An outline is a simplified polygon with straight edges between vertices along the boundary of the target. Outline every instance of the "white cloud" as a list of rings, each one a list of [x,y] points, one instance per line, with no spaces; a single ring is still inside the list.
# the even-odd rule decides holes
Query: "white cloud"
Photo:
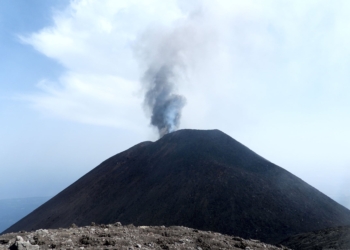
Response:
[[[292,109],[289,102],[302,103],[307,110],[313,101],[320,103],[327,99],[329,103],[339,97],[346,103],[347,96],[343,95],[348,89],[348,84],[343,80],[350,75],[346,71],[349,49],[341,44],[347,44],[350,36],[344,25],[348,18],[344,9],[349,7],[344,1],[330,6],[328,1],[263,1],[219,1],[215,4],[203,0],[202,11],[207,18],[201,19],[205,24],[194,24],[198,30],[208,28],[217,30],[211,37],[206,36],[201,38],[215,41],[210,48],[198,50],[197,54],[191,54],[197,59],[192,61],[189,83],[195,85],[192,89],[210,93],[206,96],[222,96],[225,101],[232,104],[241,103],[249,110],[247,103],[258,103],[262,107],[272,109],[276,100]],[[58,61],[67,68],[67,73],[61,81],[75,82],[76,78],[69,81],[69,77],[93,76],[95,83],[90,82],[91,86],[101,87],[101,81],[98,77],[114,76],[134,83],[132,90],[137,91],[137,82],[142,74],[132,52],[132,44],[138,37],[151,27],[161,27],[165,29],[172,26],[185,17],[186,8],[194,8],[183,3],[179,7],[176,1],[106,1],[73,1],[64,12],[55,13],[53,25],[22,39],[44,54]],[[68,91],[70,84],[56,83]],[[183,92],[188,91],[187,86],[180,85]]]
[[[47,56],[52,58],[58,61],[68,69],[83,73],[89,72],[98,73],[116,74],[123,77],[136,78],[132,75],[137,72],[131,49],[131,44],[137,36],[153,23],[160,22],[164,25],[181,17],[181,13],[174,5],[174,1],[168,1],[162,4],[157,1],[146,1],[142,2],[134,1],[119,1],[106,0],[102,1],[72,1],[65,11],[54,14],[54,26],[48,27],[28,37],[22,37],[23,41],[30,44],[36,49]]]
[[[145,122],[144,117],[140,108],[141,104],[136,91],[138,88],[138,82],[134,82],[115,76],[109,75],[79,74],[71,72],[63,76],[55,83],[43,80],[37,86],[44,92],[23,97],[32,102],[33,106],[48,115],[57,115],[63,118],[85,123],[116,127],[126,127],[132,129],[137,129],[138,124]]]
[[[158,1],[147,1],[140,3],[136,1],[72,1],[65,11],[55,13],[53,26],[45,28],[27,37],[21,37],[22,41],[31,45],[38,51],[62,64],[67,70],[63,76],[52,83],[44,79],[38,86],[41,92],[25,97],[38,109],[48,114],[81,122],[103,125],[127,127],[139,127],[140,123],[148,124],[143,113],[142,104],[141,87],[138,81],[140,77],[139,66],[133,55],[132,45],[137,36],[138,36],[153,23],[160,21],[165,26],[181,17],[182,13],[177,9],[175,1],[168,1],[162,4],[156,4]]]
[[[186,73],[179,83],[178,89],[187,99],[187,104],[184,108],[182,127],[191,128],[219,128],[256,150],[268,155],[270,159],[295,172],[302,172],[302,162],[316,166],[321,161],[331,165],[333,161],[339,166],[350,165],[350,158],[343,148],[349,148],[350,135],[348,131],[350,99],[349,92],[350,68],[350,32],[348,28],[350,4],[346,1],[258,1],[254,0],[238,1],[174,1],[150,0],[146,1],[83,0],[71,2],[64,12],[55,13],[53,25],[21,39],[43,54],[61,63],[68,71],[51,85],[45,81],[40,84],[38,92],[29,97],[36,108],[49,114],[77,121],[103,125],[127,127],[148,123],[143,112],[141,89],[139,82],[142,72],[133,52],[133,44],[147,31],[161,32],[173,29],[192,15],[201,15],[201,19],[191,23],[193,31],[199,32],[193,36],[183,36],[192,43],[193,37],[200,38],[191,49]],[[323,144],[319,146],[321,136]],[[327,150],[331,156],[326,155]]]

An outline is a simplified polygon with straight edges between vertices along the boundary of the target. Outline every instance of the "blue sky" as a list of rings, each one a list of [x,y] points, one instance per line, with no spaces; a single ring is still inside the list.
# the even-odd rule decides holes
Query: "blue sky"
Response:
[[[0,184],[0,199],[54,195],[107,158],[141,141],[158,139],[156,131],[149,126],[149,118],[142,105],[144,92],[140,79],[147,63],[161,61],[167,48],[177,48],[183,61],[178,73],[177,92],[185,96],[187,101],[183,111],[180,128],[219,129],[246,145],[259,154],[296,175],[326,194],[350,207],[349,179],[350,175],[350,131],[350,85],[350,56],[349,3],[345,1],[253,1],[219,1],[150,0],[146,1],[80,0],[75,1],[5,0],[0,3],[0,95],[1,129],[0,158],[2,175],[7,176]],[[136,53],[141,47],[142,55]]]
[[[44,1],[36,0],[27,1],[21,0],[15,1],[5,0],[0,2],[0,9],[1,13],[0,17],[1,39],[1,53],[6,60],[1,60],[1,71],[7,73],[2,75],[2,80],[8,84],[2,84],[2,91],[24,90],[28,90],[32,89],[36,82],[44,75],[50,77],[57,77],[63,68],[56,62],[25,46],[19,41],[18,34],[29,34],[52,23],[52,13],[54,9],[63,8],[69,1]],[[23,79],[27,79],[24,84]],[[34,83],[29,85],[29,82]]]

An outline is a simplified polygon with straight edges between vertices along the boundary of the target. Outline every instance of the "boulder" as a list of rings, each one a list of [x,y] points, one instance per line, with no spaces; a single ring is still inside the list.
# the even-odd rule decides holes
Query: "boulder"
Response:
[[[39,250],[39,246],[37,245],[33,245],[28,241],[24,241],[24,240],[21,236],[17,236],[16,238],[16,242],[12,245],[10,249],[13,250]]]

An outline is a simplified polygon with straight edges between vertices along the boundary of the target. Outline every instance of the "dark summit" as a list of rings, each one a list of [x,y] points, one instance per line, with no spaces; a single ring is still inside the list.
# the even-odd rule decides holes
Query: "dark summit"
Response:
[[[276,243],[291,235],[324,228],[350,224],[350,211],[292,174],[261,157],[240,143],[218,130],[203,131],[191,130],[181,130],[165,135],[157,142],[143,142],[108,159],[43,205],[5,231],[10,232],[33,229],[66,227],[74,223],[80,226],[88,225],[92,222],[108,224],[119,221],[124,224],[145,225],[179,225],[260,240],[271,243]]]

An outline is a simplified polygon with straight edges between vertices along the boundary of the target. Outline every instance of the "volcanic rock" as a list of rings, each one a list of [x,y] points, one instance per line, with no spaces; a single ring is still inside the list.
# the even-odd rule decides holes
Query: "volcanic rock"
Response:
[[[39,246],[37,245],[33,245],[28,241],[24,241],[24,240],[21,236],[17,236],[15,242],[10,248],[12,250],[39,250]]]
[[[276,243],[292,235],[324,228],[350,224],[350,211],[292,174],[265,159],[222,132],[217,130],[202,131],[198,130],[180,130],[166,135],[155,142],[144,142],[112,157],[105,161],[30,214],[9,228],[4,232],[28,231],[43,228],[52,228],[67,227],[73,223],[79,226],[90,225],[91,220],[101,225],[119,221],[123,224],[146,225],[155,226],[163,225],[167,226],[178,225],[243,237],[257,239],[270,243]]]
[[[0,250],[17,249],[12,243],[16,237],[21,237],[24,243],[23,237],[27,241],[35,241],[35,238],[41,238],[43,243],[39,246],[35,245],[33,249],[86,249],[102,249],[106,250],[110,249],[127,250],[133,249],[156,250],[166,249],[173,250],[202,250],[247,249],[281,250],[289,248],[281,246],[279,247],[251,239],[243,239],[239,237],[235,237],[178,226],[167,227],[163,226],[144,226],[136,227],[132,225],[123,226],[107,225],[97,225],[93,226],[87,226],[78,228],[60,229],[49,229],[44,235],[41,230],[23,233],[13,233],[0,235]],[[7,242],[2,244],[1,242]]]

